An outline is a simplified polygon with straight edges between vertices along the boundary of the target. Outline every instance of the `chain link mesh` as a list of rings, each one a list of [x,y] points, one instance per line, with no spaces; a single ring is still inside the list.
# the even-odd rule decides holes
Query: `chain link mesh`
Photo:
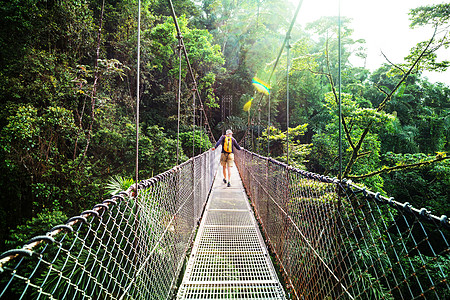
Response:
[[[239,151],[235,157],[243,182],[266,237],[285,275],[285,279],[297,299],[450,299],[449,275],[450,271],[449,222],[446,216],[436,217],[425,209],[417,209],[406,203],[401,203],[381,196],[351,184],[340,184],[338,180],[292,168],[280,162],[245,151]]]
[[[187,250],[192,241],[194,232],[206,201],[217,168],[220,151],[208,151],[168,171],[139,183],[139,191],[137,197],[133,197],[131,189],[102,202],[89,210],[52,229],[45,235],[33,238],[21,249],[10,250],[0,255],[0,298],[7,299],[167,299],[173,296],[179,274],[183,266]]]

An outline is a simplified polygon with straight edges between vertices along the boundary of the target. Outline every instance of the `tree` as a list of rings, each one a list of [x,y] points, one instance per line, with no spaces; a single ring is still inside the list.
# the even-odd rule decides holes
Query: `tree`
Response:
[[[420,70],[445,71],[450,65],[450,61],[446,60],[439,62],[436,61],[437,58],[436,51],[442,47],[447,48],[450,46],[450,42],[448,29],[450,18],[450,3],[444,3],[442,4],[423,6],[410,10],[411,22],[410,27],[412,28],[424,26],[432,26],[435,30],[433,37],[428,41],[419,42],[415,47],[411,49],[410,53],[405,59],[411,64],[421,56],[420,64],[417,65],[417,69]],[[423,49],[427,49],[423,55]]]
[[[306,132],[308,124],[297,125],[295,128],[289,128],[289,165],[299,168],[304,169],[307,162],[307,158],[311,151],[311,144],[305,144],[300,142],[301,138]],[[270,156],[283,162],[287,162],[287,131],[283,132],[275,127],[270,126],[266,130],[262,132],[261,137],[258,138],[258,142],[263,152],[268,147],[268,143],[270,143]]]
[[[350,148],[348,155],[345,159],[346,163],[342,176],[349,178],[366,178],[384,172],[388,172],[399,169],[394,167],[359,175],[352,174],[355,165],[360,158],[368,155],[364,150],[366,141],[371,139],[370,137],[375,125],[379,123],[382,119],[369,117],[367,122],[359,129],[355,131],[353,125],[348,118],[345,111],[343,111],[342,126],[346,142]],[[402,66],[392,64],[391,72],[395,72],[399,77],[394,84],[390,87],[376,85],[377,88],[384,96],[381,101],[377,104],[372,112],[374,116],[379,115],[386,110],[386,105],[390,102],[402,85],[404,85],[411,74],[420,66],[420,62],[432,56],[439,47],[432,47],[434,39],[434,35],[426,44],[421,44],[422,46],[415,57],[410,64]],[[330,83],[335,103],[337,104],[339,101],[334,78],[333,80],[331,59],[329,55],[330,51],[327,45],[326,50],[326,70],[323,74],[327,77]],[[415,167],[430,163],[428,161],[421,163],[403,167],[401,168]],[[447,157],[436,157],[433,161],[435,162],[447,159]]]
[[[172,18],[165,18],[164,23],[156,25],[153,29],[145,33],[144,38],[151,40],[148,50],[152,53],[153,58],[147,70],[155,80],[148,87],[148,93],[142,98],[144,119],[146,123],[160,125],[173,132],[177,129],[177,110],[176,95],[178,87],[178,79],[179,67],[176,32]],[[206,30],[190,29],[186,18],[181,16],[178,20],[185,42],[186,49],[189,54],[193,72],[201,94],[202,100],[206,107],[217,107],[216,96],[213,89],[215,78],[214,72],[222,73],[223,57],[218,46],[212,43],[212,37]],[[182,116],[191,116],[192,102],[192,93],[188,73],[186,60],[182,59],[182,98]],[[183,117],[182,124],[188,125],[193,121]]]
[[[208,150],[213,146],[207,135],[202,129],[196,129],[193,131],[180,132],[180,138],[182,146],[183,152],[192,157],[202,153]]]

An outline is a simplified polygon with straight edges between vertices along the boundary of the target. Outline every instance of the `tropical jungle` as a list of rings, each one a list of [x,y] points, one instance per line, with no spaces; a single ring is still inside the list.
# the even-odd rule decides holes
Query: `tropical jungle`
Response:
[[[409,14],[411,28],[431,27],[436,30],[427,40],[421,40],[398,62],[387,60],[374,71],[351,64],[352,58],[366,56],[365,40],[354,38],[351,18],[323,17],[304,26],[295,24],[288,39],[291,61],[287,64],[286,53],[277,58],[295,9],[295,3],[276,0],[176,0],[174,6],[191,65],[179,61],[179,43],[175,26],[166,0],[142,0],[140,39],[140,65],[137,67],[138,7],[136,0],[7,0],[0,6],[0,141],[0,251],[20,246],[32,236],[39,234],[77,214],[133,183],[136,151],[136,97],[139,90],[139,178],[149,178],[177,165],[178,138],[180,162],[208,150],[225,130],[232,127],[236,137],[246,149],[290,164],[298,168],[334,177],[338,176],[417,207],[424,207],[439,215],[450,215],[450,87],[444,83],[430,82],[422,73],[426,71],[441,72],[448,69],[450,62],[435,53],[449,47],[450,3],[413,8]],[[255,90],[251,80],[256,77],[270,85],[270,97]],[[189,66],[194,74],[200,97],[193,107],[193,82],[188,73]],[[176,115],[180,65],[182,70],[180,106],[182,114]],[[342,168],[339,161],[339,126],[342,132]],[[338,98],[341,103],[341,123],[339,116]]]

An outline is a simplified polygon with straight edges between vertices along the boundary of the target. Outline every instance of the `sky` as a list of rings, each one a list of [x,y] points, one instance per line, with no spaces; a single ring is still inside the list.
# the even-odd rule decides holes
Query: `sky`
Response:
[[[353,39],[366,39],[367,54],[366,67],[372,71],[378,68],[386,61],[380,52],[382,52],[394,63],[401,63],[410,50],[417,42],[429,39],[433,32],[431,28],[424,29],[420,28],[412,29],[409,26],[409,10],[421,6],[445,3],[450,1],[436,0],[378,0],[374,1],[360,0],[340,0],[341,12],[341,16],[349,17],[353,19],[351,26],[354,30]],[[303,0],[297,20],[297,23],[304,25],[309,22],[316,20],[322,16],[337,16],[339,11],[339,0]],[[433,72],[427,72],[423,74],[432,82],[443,82],[450,86],[450,70],[443,73]],[[450,59],[450,49],[444,49],[437,52],[439,62],[444,59]],[[356,58],[351,61],[355,67],[364,67],[364,60]],[[291,0],[295,6],[299,5],[297,0]]]

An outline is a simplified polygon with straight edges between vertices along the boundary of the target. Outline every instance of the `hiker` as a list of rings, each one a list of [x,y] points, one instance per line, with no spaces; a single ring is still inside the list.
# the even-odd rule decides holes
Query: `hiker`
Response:
[[[232,132],[229,128],[226,132],[226,135],[222,135],[220,139],[218,140],[216,144],[212,149],[214,151],[222,143],[222,151],[221,155],[220,162],[223,168],[223,177],[224,175],[223,181],[229,188],[231,185],[230,178],[230,174],[231,168],[234,164],[234,159],[233,148],[240,150],[244,149],[240,147],[237,142],[232,136]],[[226,176],[226,170],[228,170],[228,176]],[[228,182],[227,180],[228,177]]]

